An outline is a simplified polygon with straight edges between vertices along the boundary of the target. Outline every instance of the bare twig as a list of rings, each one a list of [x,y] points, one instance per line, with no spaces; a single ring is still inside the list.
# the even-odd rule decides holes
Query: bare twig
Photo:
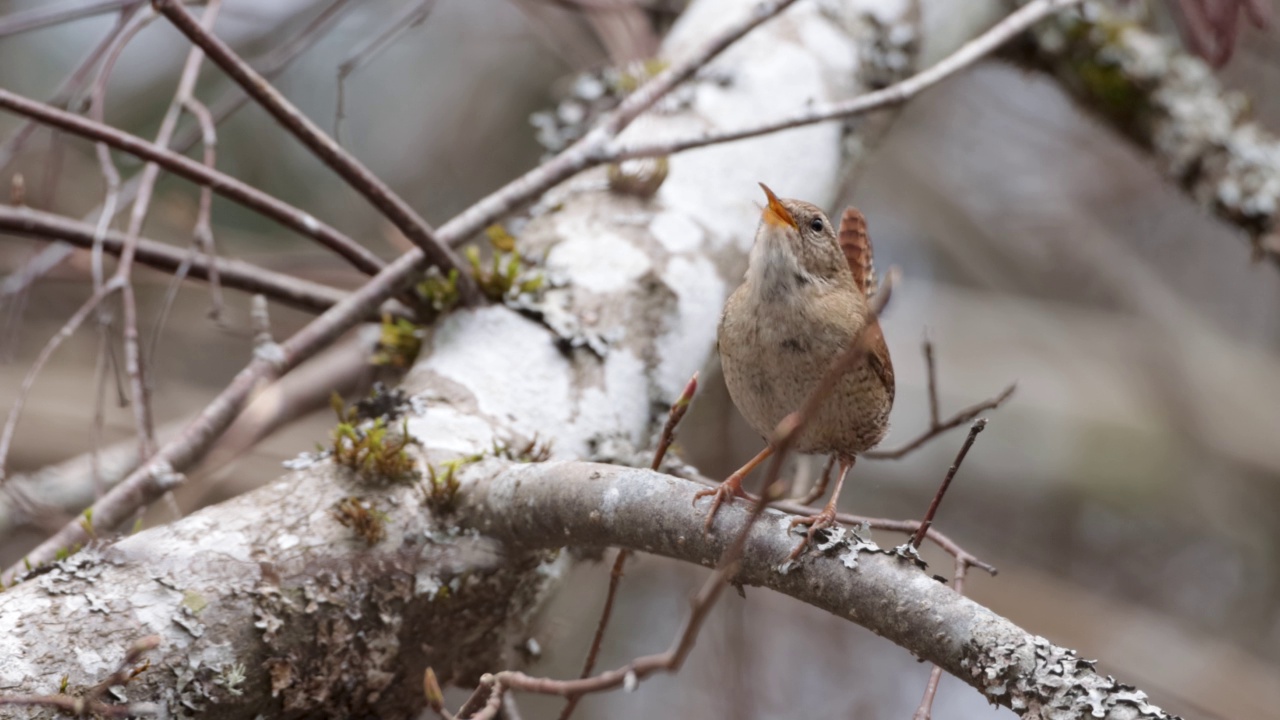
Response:
[[[940,410],[938,398],[936,377],[937,377],[933,342],[926,336],[923,345],[923,351],[926,367],[929,408],[930,412],[930,428],[937,428],[940,424]]]
[[[296,108],[286,98],[221,40],[203,28],[178,0],[153,0],[153,6],[172,23],[291,133],[383,214],[409,239],[422,250],[428,260],[447,275],[452,270],[458,270],[458,288],[465,302],[474,302],[480,297],[474,280],[465,270],[459,259],[446,244],[440,242],[430,226],[402,198],[354,157],[339,146]]]
[[[92,312],[98,307],[107,296],[119,289],[120,285],[118,279],[114,279],[97,290],[64,324],[57,333],[49,339],[27,372],[11,407],[3,432],[0,436],[0,483],[6,476],[6,464],[13,437],[27,398],[39,374],[58,347],[75,332],[88,316]]]
[[[334,0],[297,33],[282,42],[261,60],[260,71],[265,78],[273,78],[289,67],[294,60],[324,34],[350,6],[350,0]],[[0,294],[11,295],[19,283],[28,284],[41,277],[68,257],[72,248],[59,244],[45,249],[23,267],[21,271],[6,279],[0,290]],[[229,86],[210,107],[215,124],[227,119],[247,103],[248,97],[235,86]],[[202,128],[187,128],[178,134],[171,147],[178,153],[184,153],[201,139]],[[127,204],[135,197],[140,177],[136,176],[120,188],[120,201]],[[100,46],[103,51],[112,43],[116,32],[107,37]],[[56,94],[50,104],[62,107],[63,100]],[[370,253],[367,258],[380,266],[384,263]],[[0,149],[0,168],[6,161],[4,151]],[[98,208],[88,216],[101,215],[102,208]],[[91,67],[90,63],[84,67],[86,74]],[[146,13],[154,15],[148,6]],[[375,270],[364,270],[370,275]]]
[[[802,432],[836,383],[866,355],[865,335],[870,321],[850,341],[845,351],[832,362],[798,411],[790,414],[779,423],[771,443],[776,449],[760,494],[762,501],[754,504],[749,516],[722,555],[715,571],[694,598],[689,616],[670,648],[664,653],[640,657],[622,667],[590,677],[564,681],[532,677],[516,671],[506,671],[482,677],[480,688],[487,688],[489,695],[487,704],[474,718],[493,718],[501,704],[501,695],[509,689],[576,698],[584,694],[600,692],[635,683],[657,672],[677,672],[693,647],[701,627],[721,593],[737,572],[737,566],[751,530],[769,504],[767,499],[781,496],[783,482],[780,477],[781,462],[789,455],[796,437]],[[876,319],[890,298],[899,274],[896,268],[891,268],[880,291],[875,297],[869,310],[869,319]]]
[[[63,3],[58,5],[41,7],[22,13],[16,13],[6,18],[0,19],[0,38],[96,15],[134,7],[143,4],[146,0],[90,0],[89,2],[79,1]]]
[[[925,360],[927,377],[927,388],[930,412],[930,423],[929,428],[912,440],[901,446],[892,450],[874,450],[864,453],[863,457],[872,459],[889,460],[899,459],[916,450],[934,438],[950,430],[970,422],[982,413],[999,407],[1016,391],[1016,383],[1012,383],[998,395],[971,406],[964,408],[945,420],[940,419],[934,348],[932,343],[927,337],[923,344],[923,352]]]
[[[200,191],[197,219],[193,231],[194,249],[210,260],[209,282],[212,306],[210,315],[216,319],[220,317],[223,311],[223,303],[216,261],[216,248],[212,227],[212,190],[204,185]],[[204,149],[203,163],[211,169],[216,167],[216,150],[217,140],[216,121],[207,107],[191,94],[183,100],[184,109],[195,118],[201,131],[202,142]]]
[[[372,274],[385,267],[385,263],[346,235],[322,222],[313,216],[226,174],[208,168],[199,162],[125,132],[26,98],[0,87],[0,107],[95,141],[103,142],[117,149],[134,155],[198,184],[210,186],[219,194],[282,224],[336,252],[362,271]]]
[[[64,108],[80,90],[90,72],[129,24],[142,0],[135,0],[134,5],[123,10],[116,24],[57,87],[49,101],[51,105]],[[17,156],[26,141],[37,126],[32,120],[24,120],[14,132],[0,146],[0,172]]]
[[[1050,15],[1077,4],[1083,0],[1033,0],[1009,15],[987,31],[931,67],[884,89],[862,95],[843,102],[815,105],[793,115],[740,129],[627,146],[614,143],[597,154],[596,159],[601,162],[616,162],[626,159],[667,155],[694,148],[760,136],[778,131],[856,115],[900,104],[983,58],[1003,44]]]
[[[394,42],[402,33],[423,23],[431,13],[435,5],[435,0],[415,0],[406,6],[385,25],[383,30],[356,48],[339,65],[337,71],[337,94],[335,111],[333,136],[336,143],[342,144],[342,126],[345,119],[345,87],[347,78],[355,71],[374,58]]]
[[[668,417],[661,433],[651,464],[651,470],[659,470],[667,452],[674,440],[675,430],[687,412],[692,400],[698,389],[698,373],[695,372],[669,410]]]
[[[405,285],[427,262],[425,251],[417,247],[397,258],[374,278],[280,345],[281,353],[273,362],[255,357],[182,433],[162,448],[152,462],[136,471],[92,506],[93,516],[98,527],[113,527],[182,479],[175,473],[201,457],[246,401],[255,386],[288,371],[340,335]],[[668,69],[624,100],[598,127],[565,151],[477,202],[434,233],[443,244],[456,246],[501,216],[585,168],[611,160],[601,149],[637,114],[653,104],[661,94],[648,88],[659,83],[667,90],[696,70],[696,65],[681,63]],[[707,42],[712,51],[693,53],[704,63],[734,40],[791,3],[785,0],[760,4],[749,20],[735,24]],[[32,551],[27,558],[37,564],[52,559],[59,550],[83,539],[83,529],[71,522]],[[29,107],[30,102],[0,89],[0,107]],[[190,162],[183,172],[204,172],[203,166]],[[142,147],[149,154],[162,155],[163,149]],[[22,569],[17,565],[5,571],[9,578]],[[1051,6],[1066,6],[1065,0],[1060,0]]]
[[[582,670],[579,677],[586,678],[593,672],[606,629],[610,618],[625,564],[631,553],[625,549],[620,549],[611,570],[610,580],[603,609]],[[655,471],[659,470],[666,453],[674,439],[676,428],[685,415],[698,387],[698,373],[695,372],[676,401],[671,406],[651,463],[651,469]],[[560,720],[568,720],[576,708],[581,696],[570,696],[559,717]]]
[[[116,275],[121,281],[121,298],[123,309],[123,327],[125,366],[131,388],[131,404],[139,437],[140,457],[148,457],[155,451],[154,427],[150,399],[150,385],[146,375],[146,362],[142,352],[136,299],[132,282],[132,272],[137,242],[149,211],[155,184],[160,174],[160,166],[153,162],[143,168],[137,196],[133,203],[121,253],[117,265]],[[193,47],[189,52],[180,76],[174,98],[161,122],[154,144],[160,147],[168,147],[186,101],[191,97],[198,78],[203,55],[199,48]],[[210,0],[200,22],[206,30],[212,28],[221,6],[220,0]]]
[[[1184,37],[1193,51],[1215,67],[1222,67],[1230,60],[1237,44],[1240,14],[1244,14],[1255,27],[1266,28],[1270,23],[1270,6],[1260,0],[1180,0],[1177,4],[1179,11],[1174,13]]]
[[[972,426],[953,463],[950,467],[930,504],[925,516],[910,542],[911,547],[918,549],[925,535],[931,526],[939,506],[945,494],[964,459],[975,441],[978,434],[986,428],[987,420],[979,418]]]
[[[96,502],[92,509],[95,524],[100,528],[116,527],[139,507],[153,501],[183,478],[176,473],[200,458],[227,426],[259,383],[278,377],[331,342],[399,290],[427,264],[426,252],[417,246],[387,265],[378,275],[279,345],[282,353],[272,361],[256,356],[185,429],[159,451],[153,460],[133,473]],[[591,152],[612,137],[606,132],[592,133],[560,154],[484,198],[438,229],[436,236],[447,245],[459,244],[509,211],[591,165]],[[54,558],[59,550],[72,545],[83,537],[83,529],[72,521],[29,553],[26,559],[34,565]],[[791,0],[764,2],[748,21],[735,24],[707,42],[720,50],[767,18],[763,11],[776,12],[789,5]],[[628,123],[615,121],[622,110],[634,113],[638,103],[648,107],[661,96],[644,89],[677,71],[685,78],[697,68],[683,65],[670,68],[632,95],[642,99],[624,103],[602,121],[621,130]],[[47,114],[49,110],[0,89],[0,107],[36,105],[36,111]],[[172,153],[137,140],[148,153],[168,159]],[[203,165],[189,161],[179,164],[192,173],[207,172]],[[10,578],[25,567],[16,564],[4,572]],[[112,128],[94,128],[119,139]],[[72,116],[63,122],[77,122],[82,119]],[[716,53],[696,53],[707,59]],[[668,78],[665,89],[675,86]]]
[[[276,272],[233,258],[211,258],[203,254],[193,256],[169,245],[146,238],[139,238],[136,245],[135,261],[165,272],[174,273],[187,261],[189,276],[207,281],[215,271],[225,286],[252,293],[265,295],[286,305],[311,312],[322,312],[342,300],[348,293],[322,284]],[[29,208],[0,205],[0,231],[45,240],[57,240],[90,250],[94,245],[95,227],[66,217]],[[123,233],[108,231],[102,236],[101,249],[106,254],[117,255],[123,250],[124,238]],[[404,315],[404,308],[388,308],[395,315]],[[376,322],[380,314],[373,314],[368,317]]]

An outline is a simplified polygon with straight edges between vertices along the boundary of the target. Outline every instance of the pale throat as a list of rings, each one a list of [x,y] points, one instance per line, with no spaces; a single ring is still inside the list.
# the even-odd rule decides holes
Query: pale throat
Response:
[[[820,279],[802,266],[798,258],[792,250],[785,232],[766,225],[761,227],[749,256],[749,265],[746,275],[746,280],[757,299],[772,302],[793,302],[801,292],[806,287],[814,289]]]

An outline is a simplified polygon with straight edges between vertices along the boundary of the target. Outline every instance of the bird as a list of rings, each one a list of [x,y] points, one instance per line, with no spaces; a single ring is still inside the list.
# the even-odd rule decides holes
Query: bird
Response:
[[[827,369],[861,332],[867,350],[863,358],[839,380],[793,443],[795,452],[832,455],[840,467],[832,496],[821,513],[792,519],[792,526],[809,525],[809,531],[790,557],[795,560],[817,532],[834,524],[840,489],[857,456],[877,445],[886,436],[895,392],[894,371],[884,336],[869,302],[877,290],[872,247],[864,215],[852,206],[844,211],[838,231],[819,207],[806,201],[779,198],[761,182],[766,198],[743,282],[728,298],[719,322],[717,340],[723,375],[732,401],[753,429],[765,439],[766,447],[718,486],[698,492],[693,501],[711,496],[705,527],[710,530],[720,504],[748,495],[742,488],[743,479],[775,451],[770,443],[781,420],[801,408]]]

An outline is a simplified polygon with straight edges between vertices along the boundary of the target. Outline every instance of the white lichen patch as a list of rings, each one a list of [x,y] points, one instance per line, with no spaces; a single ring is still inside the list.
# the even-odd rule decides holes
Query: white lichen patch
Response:
[[[569,408],[564,399],[570,397],[570,367],[568,361],[553,344],[553,337],[545,328],[505,308],[488,307],[473,311],[453,313],[442,323],[433,340],[434,351],[425,363],[425,368],[465,387],[474,394],[480,411],[492,419],[527,434],[563,426],[570,420]]]
[[[155,582],[145,584],[134,592],[130,598],[132,614],[145,631],[139,634],[159,634],[167,638],[173,637],[171,618],[178,608],[183,598],[183,593]]]
[[[483,452],[492,448],[495,437],[493,427],[482,419],[470,414],[461,412],[448,405],[429,406],[422,414],[407,418],[408,433],[426,447],[465,454]]]
[[[629,350],[617,349],[609,354],[604,361],[604,381],[602,386],[584,388],[573,404],[573,423],[563,429],[557,442],[574,447],[586,447],[589,440],[604,428],[611,428],[634,441],[638,439],[645,429],[649,414],[649,392],[645,379],[644,362]]]
[[[621,501],[621,492],[615,487],[610,487],[603,496],[600,510],[601,518],[606,525],[613,525],[616,517],[617,510]]]
[[[649,223],[650,234],[670,253],[685,253],[697,250],[705,240],[706,232],[694,219],[683,213],[666,211],[657,214]]]
[[[669,324],[669,329],[656,340],[660,361],[656,379],[665,398],[677,398],[693,373],[701,366],[708,338],[714,338],[722,306],[727,297],[729,289],[716,273],[715,267],[705,257],[689,257],[673,257],[667,264],[666,273],[668,284],[676,293],[678,302],[675,321]]]
[[[609,225],[592,222],[580,216],[566,217],[558,231],[564,239],[550,250],[545,262],[548,272],[563,274],[576,287],[600,293],[613,293],[624,289],[652,268],[649,257],[625,238],[613,231]]]

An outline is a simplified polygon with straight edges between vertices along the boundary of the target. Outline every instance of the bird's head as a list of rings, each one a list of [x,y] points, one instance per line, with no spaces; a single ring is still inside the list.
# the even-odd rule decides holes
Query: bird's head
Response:
[[[838,242],[836,229],[820,208],[808,202],[792,199],[780,199],[768,187],[761,183],[767,198],[751,255],[751,271],[759,280],[780,283],[808,284],[819,281],[836,282],[849,275],[848,265]]]

